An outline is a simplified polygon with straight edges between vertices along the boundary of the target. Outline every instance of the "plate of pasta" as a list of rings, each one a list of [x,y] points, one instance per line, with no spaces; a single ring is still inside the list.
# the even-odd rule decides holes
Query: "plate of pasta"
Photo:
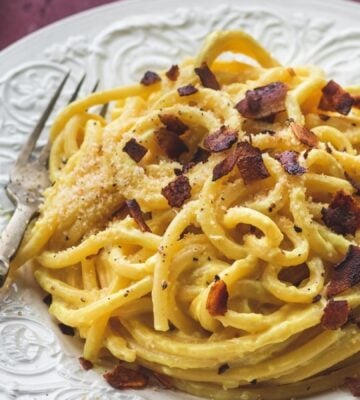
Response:
[[[46,189],[39,216],[30,224],[12,265],[11,281],[0,297],[0,398],[5,400],[150,399],[288,400],[294,398],[346,400],[360,396],[360,73],[360,31],[356,26],[360,13],[358,5],[337,1],[312,3],[313,16],[302,13],[307,1],[296,2],[289,8],[280,0],[270,7],[260,0],[250,7],[231,0],[218,7],[215,1],[202,1],[195,8],[190,1],[158,1],[151,12],[142,11],[144,1],[125,1],[72,17],[33,35],[0,54],[4,70],[0,82],[0,186],[5,186],[10,165],[48,96],[69,68],[72,72],[62,102],[83,73],[87,74],[85,89],[78,100],[57,109],[47,130],[52,144],[49,162],[50,187]],[[0,226],[4,225],[12,209],[1,191]],[[94,94],[87,90],[99,78],[100,86]],[[105,117],[99,116],[97,108],[109,104]],[[28,52],[39,45],[42,53],[36,58]],[[74,24],[84,34],[72,35]]]

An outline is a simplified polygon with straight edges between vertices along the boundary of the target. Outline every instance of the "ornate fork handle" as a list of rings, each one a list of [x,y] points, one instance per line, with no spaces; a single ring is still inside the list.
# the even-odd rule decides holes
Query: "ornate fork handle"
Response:
[[[2,233],[0,239],[0,288],[2,287],[8,274],[10,261],[15,254],[19,246],[24,235],[25,230],[31,220],[37,212],[37,208],[29,205],[18,205],[15,210],[9,222]]]

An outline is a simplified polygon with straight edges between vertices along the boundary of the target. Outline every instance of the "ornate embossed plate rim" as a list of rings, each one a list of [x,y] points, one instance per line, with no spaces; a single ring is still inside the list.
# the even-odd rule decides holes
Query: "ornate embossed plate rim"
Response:
[[[4,361],[3,354],[0,354],[0,399],[38,400],[46,398],[60,400],[79,399],[120,399],[124,400],[149,399],[183,399],[189,397],[182,394],[149,390],[139,393],[130,392],[126,393],[115,392],[103,383],[99,374],[93,371],[85,372],[80,370],[75,356],[79,350],[79,344],[76,340],[65,338],[58,334],[56,326],[47,315],[46,310],[41,303],[41,293],[33,287],[33,282],[24,278],[18,285],[14,285],[5,299],[0,299],[0,342],[2,332],[13,328],[13,338],[7,334],[7,348],[13,357],[22,357],[28,363],[26,368],[15,374],[16,366],[9,365],[6,371],[3,367]],[[89,37],[99,38],[98,42],[89,40],[91,44],[102,43],[100,39],[110,23],[114,24],[113,29],[118,29],[123,21],[137,25],[144,23],[139,14],[155,14],[160,23],[163,17],[164,31],[166,26],[164,15],[174,13],[176,8],[193,7],[193,0],[151,0],[151,10],[145,11],[150,0],[130,0],[105,6],[76,15],[54,24],[31,35],[6,49],[0,53],[0,89],[10,75],[37,60],[41,60],[41,66],[49,62],[42,53],[54,43],[60,48],[68,45],[70,39],[76,37],[79,31]],[[235,0],[226,0],[225,3],[249,12],[256,10],[272,13],[289,20],[288,25],[295,23],[294,15],[306,9],[309,21],[324,20],[333,21],[333,26],[324,27],[324,32],[332,27],[347,39],[351,33],[358,39],[360,31],[352,28],[360,17],[360,7],[355,4],[338,0],[295,0],[290,3],[285,0],[272,0],[270,9],[266,0],[256,0],[251,4]],[[34,333],[40,339],[48,333],[50,325],[54,335],[49,335],[49,342],[43,339],[43,348],[47,349],[47,357],[51,358],[46,375],[43,371],[42,358],[37,371],[31,362],[41,352],[34,339]],[[198,0],[195,13],[200,13],[201,9],[208,10],[219,5],[217,0]],[[342,392],[313,397],[314,400],[327,399],[351,399],[349,395]],[[2,126],[1,101],[7,101],[0,96],[0,127]],[[331,40],[322,42],[327,45],[331,55]],[[2,133],[0,130],[0,162],[2,157],[1,146]],[[89,57],[96,53],[96,49],[91,47]],[[33,378],[35,382],[26,381],[28,375]],[[14,144],[17,139],[21,142],[22,138],[14,136]],[[40,323],[44,328],[43,333],[38,327]],[[20,132],[26,129],[18,124]],[[77,26],[77,32],[72,31],[73,26]],[[117,23],[116,15],[122,15]],[[55,67],[63,71],[63,65]],[[28,126],[26,118],[22,123]],[[19,350],[24,350],[25,354],[21,355]],[[312,53],[316,55],[315,46]]]

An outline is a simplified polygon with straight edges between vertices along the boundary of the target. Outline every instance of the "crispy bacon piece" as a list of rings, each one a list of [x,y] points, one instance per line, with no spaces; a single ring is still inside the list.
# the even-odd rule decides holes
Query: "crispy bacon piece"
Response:
[[[123,148],[123,151],[127,153],[135,162],[140,162],[143,157],[144,157],[148,150],[143,146],[138,143],[133,137],[132,139],[131,139],[127,142]]]
[[[210,152],[200,147],[198,147],[191,161],[195,163],[196,164],[201,162],[203,163],[207,162],[210,155]]]
[[[158,382],[166,389],[174,389],[174,385],[172,381],[171,377],[165,375],[157,372],[155,371],[151,371],[151,373]]]
[[[177,88],[177,90],[179,95],[182,96],[188,96],[194,94],[198,92],[198,89],[192,85],[190,84],[185,86]]]
[[[344,174],[346,178],[352,186],[356,191],[355,193],[356,195],[360,195],[360,182],[356,182],[349,174],[345,172]]]
[[[89,370],[93,368],[93,364],[92,362],[88,360],[83,357],[79,357],[79,362],[83,369],[85,370]]]
[[[227,287],[224,281],[220,279],[213,283],[210,289],[207,300],[206,305],[207,310],[211,316],[216,316],[223,315],[227,312],[227,308],[228,294]]]
[[[252,146],[249,142],[244,141],[237,144],[238,154],[237,167],[238,167],[240,174],[242,178],[246,184],[254,181],[264,179],[270,176],[265,166],[263,161],[261,152],[259,148]]]
[[[148,383],[148,377],[142,372],[124,367],[125,366],[117,365],[113,370],[103,374],[104,379],[113,387],[116,389],[137,389],[144,388]]]
[[[346,115],[350,112],[352,105],[353,107],[354,100],[352,96],[348,93],[338,84],[335,81],[331,80],[321,89],[323,94],[320,100],[318,108],[327,111],[335,111],[341,114]]]
[[[125,201],[129,212],[132,218],[135,220],[139,227],[142,232],[151,232],[151,230],[146,223],[144,217],[143,212],[142,212],[138,203],[135,199],[130,199]]]
[[[351,377],[347,377],[346,379],[345,377],[345,383],[348,388],[352,394],[352,395],[356,397],[360,397],[360,378]]]
[[[285,151],[283,152],[275,155],[275,158],[279,161],[286,172],[291,175],[301,175],[305,173],[306,169],[298,164],[298,155],[300,154],[294,151]]]
[[[318,144],[318,139],[316,135],[310,130],[305,127],[298,124],[294,122],[290,122],[290,126],[292,131],[299,141],[310,147],[316,147]]]
[[[189,128],[186,124],[181,121],[176,115],[170,114],[160,114],[159,117],[160,121],[164,124],[167,129],[175,133],[179,136],[186,132]]]
[[[207,136],[204,141],[204,147],[208,150],[212,152],[220,152],[230,148],[237,140],[238,136],[238,132],[222,125],[220,128],[213,133]]]
[[[330,228],[335,232],[343,235],[350,234],[355,234],[356,230],[360,227],[360,207],[355,201],[351,195],[345,193],[344,191],[340,190],[335,195],[328,207],[321,210],[323,222]]]
[[[214,167],[213,172],[212,181],[215,181],[228,174],[231,172],[238,160],[239,156],[239,150],[237,146],[227,154],[226,158],[219,163]]]
[[[329,300],[324,310],[324,313],[321,319],[321,325],[324,329],[331,330],[335,330],[342,327],[348,320],[350,309],[347,301],[345,300],[333,301],[335,300]]]
[[[215,90],[220,90],[220,86],[214,74],[210,69],[206,63],[205,62],[199,67],[194,69],[195,72],[198,76],[203,86],[203,87],[208,88]]]
[[[149,86],[158,82],[162,80],[161,79],[160,76],[156,73],[152,71],[146,71],[140,82],[142,84],[146,86]]]
[[[327,296],[330,297],[334,296],[352,287],[360,282],[360,247],[350,245],[347,253],[344,259],[340,263],[335,266],[331,279],[327,288]]]
[[[353,96],[353,100],[354,100],[353,106],[357,108],[360,108],[360,96]]]
[[[207,162],[209,157],[211,153],[208,151],[200,147],[199,146],[194,154],[194,155],[190,161],[183,165],[181,172],[184,173],[188,172],[193,166],[199,163],[203,163]]]
[[[180,175],[173,181],[163,188],[161,192],[163,196],[167,199],[168,203],[171,207],[181,207],[187,199],[191,197],[191,187],[188,179],[185,175]]]
[[[160,128],[155,132],[155,136],[159,147],[165,151],[169,158],[176,160],[180,157],[180,155],[189,150],[185,143],[179,138],[177,134],[165,128]]]
[[[247,91],[244,99],[237,103],[235,107],[243,117],[253,119],[258,119],[270,117],[274,114],[285,110],[285,100],[288,88],[284,83],[277,81],[270,84]]]
[[[178,65],[172,65],[169,70],[165,73],[168,79],[172,81],[176,81],[179,75],[179,69]]]

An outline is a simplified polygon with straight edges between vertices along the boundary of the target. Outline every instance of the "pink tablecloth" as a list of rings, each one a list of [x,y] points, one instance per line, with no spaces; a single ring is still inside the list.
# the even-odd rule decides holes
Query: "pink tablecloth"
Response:
[[[34,31],[55,21],[70,15],[96,6],[113,2],[117,0],[0,0],[0,50],[24,36]]]
[[[17,40],[33,31],[50,23],[70,15],[96,6],[122,0],[0,0],[0,50]],[[360,0],[353,0],[359,2],[360,4]]]

